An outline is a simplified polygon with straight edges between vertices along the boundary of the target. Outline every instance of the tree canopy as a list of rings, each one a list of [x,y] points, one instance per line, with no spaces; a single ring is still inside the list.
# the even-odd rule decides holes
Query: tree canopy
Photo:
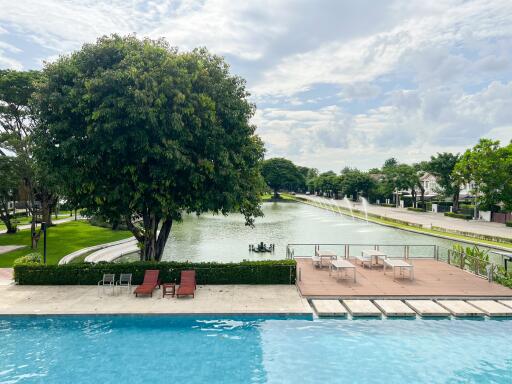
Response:
[[[82,206],[113,220],[123,219],[143,247],[142,255],[145,260],[160,259],[174,220],[180,219],[183,211],[199,213],[210,211],[224,214],[237,211],[245,216],[247,224],[251,225],[255,217],[261,215],[259,197],[263,186],[258,165],[263,156],[263,145],[250,121],[255,107],[249,102],[244,80],[230,74],[226,61],[202,48],[182,54],[162,41],[140,40],[132,36],[122,37],[114,35],[100,38],[95,44],[85,44],[81,50],[45,66],[43,82],[37,96],[42,124],[37,136],[39,147],[38,158],[59,175],[68,196]]]
[[[274,192],[274,196],[277,196],[279,190],[284,188],[291,189],[299,188],[305,184],[305,178],[304,173],[308,174],[304,169],[300,170],[294,163],[289,160],[282,158],[272,158],[263,161],[261,165],[261,173],[266,183]]]
[[[512,142],[504,147],[500,147],[500,142],[487,139],[480,139],[479,143],[471,149],[467,149],[453,169],[453,177],[463,182],[468,183],[473,182],[476,190],[474,191],[479,203],[483,209],[489,210],[502,203],[506,209],[512,209]]]

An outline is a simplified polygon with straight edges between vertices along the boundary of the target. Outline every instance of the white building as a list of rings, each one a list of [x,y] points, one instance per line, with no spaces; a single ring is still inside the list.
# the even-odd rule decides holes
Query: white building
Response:
[[[437,182],[437,177],[429,173],[426,173],[420,177],[420,181],[425,191],[425,196],[433,197],[438,195],[439,192],[441,188]]]
[[[426,173],[420,177],[420,181],[425,189],[425,196],[429,196],[433,197],[438,195],[442,190],[440,186],[437,181],[437,177],[429,173]],[[473,197],[473,192],[475,188],[475,183],[471,182],[461,187],[460,194],[459,194],[461,199]]]

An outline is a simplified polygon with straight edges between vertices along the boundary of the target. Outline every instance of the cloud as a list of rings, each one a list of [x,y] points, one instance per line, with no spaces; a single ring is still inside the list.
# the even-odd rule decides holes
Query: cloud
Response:
[[[153,38],[165,37],[171,44],[185,50],[204,45],[213,52],[225,56],[233,71],[246,79],[253,100],[259,107],[254,120],[267,148],[267,156],[286,156],[304,165],[337,170],[346,165],[370,168],[379,165],[387,158],[393,156],[407,162],[423,160],[438,151],[461,151],[484,135],[510,141],[512,114],[512,78],[510,53],[512,49],[512,3],[508,0],[451,0],[427,2],[421,0],[359,1],[326,1],[321,4],[305,0],[265,0],[254,2],[223,0],[113,0],[108,2],[97,0],[26,0],[22,2],[0,0],[0,67],[19,68],[41,68],[42,62],[72,51],[104,34],[117,33],[122,34],[135,33]]]

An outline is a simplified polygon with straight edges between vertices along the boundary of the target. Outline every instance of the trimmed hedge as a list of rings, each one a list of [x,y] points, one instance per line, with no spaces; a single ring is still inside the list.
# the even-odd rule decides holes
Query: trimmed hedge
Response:
[[[408,207],[407,210],[417,212],[425,212],[425,209],[421,208]]]
[[[448,217],[459,218],[459,219],[470,220],[473,218],[472,215],[462,214],[450,212],[445,212],[444,215]]]
[[[507,227],[512,227],[512,221],[507,221],[506,224]]]
[[[59,265],[43,265],[36,263],[18,264],[14,266],[14,277],[16,282],[21,285],[94,285],[102,279],[103,274],[108,273],[132,273],[132,284],[137,285],[142,282],[145,270],[152,269],[159,269],[161,282],[179,282],[181,270],[194,269],[196,272],[197,284],[295,284],[296,274],[296,260],[279,260],[275,261],[245,261],[238,263],[214,263],[164,262],[101,263],[94,264],[88,263],[83,263]]]

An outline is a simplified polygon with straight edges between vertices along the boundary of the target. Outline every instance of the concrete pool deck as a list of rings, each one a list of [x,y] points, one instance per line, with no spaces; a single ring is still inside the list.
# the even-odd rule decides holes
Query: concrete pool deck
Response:
[[[349,260],[356,266],[356,283],[350,278],[337,280],[335,272],[330,277],[328,268],[315,268],[309,258],[297,258],[297,266],[300,279],[297,284],[302,295],[308,298],[326,298],[330,297],[341,298],[451,298],[512,298],[512,289],[495,283],[490,283],[484,279],[445,263],[430,259],[410,259],[406,260],[413,265],[415,279],[411,281],[407,278],[398,278],[394,281],[392,271],[384,274],[382,268],[363,268],[354,259]]]
[[[132,294],[128,294],[126,290],[121,295],[117,291],[115,296],[111,296],[106,288],[105,293],[100,289],[100,296],[96,286],[11,286],[0,286],[0,315],[67,315],[140,314],[262,314],[287,315],[312,315],[312,310],[307,301],[300,294],[295,286],[285,285],[220,285],[198,286],[195,298],[179,298],[167,296],[163,299],[161,289],[154,290],[153,297],[141,297],[137,298]]]

